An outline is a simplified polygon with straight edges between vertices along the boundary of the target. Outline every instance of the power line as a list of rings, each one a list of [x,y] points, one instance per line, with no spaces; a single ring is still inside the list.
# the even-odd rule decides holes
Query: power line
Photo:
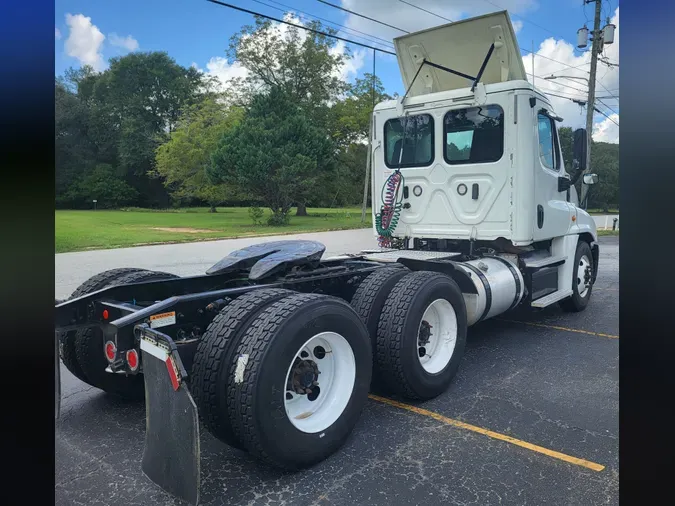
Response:
[[[598,84],[613,97],[617,99],[618,101],[618,97],[617,97],[605,87],[603,83],[599,80],[598,79]]]
[[[604,102],[597,97],[596,96],[596,101],[603,105],[604,106],[612,112],[616,114],[618,114],[618,112],[613,109]]]
[[[293,23],[280,19],[253,11],[216,0],[206,0],[209,2],[236,10],[264,18],[315,33],[321,35],[332,38],[363,47],[391,55],[396,56],[396,53],[372,46],[348,39],[317,30]]]
[[[410,32],[406,30],[397,27],[380,21],[342,7],[328,2],[324,0],[317,0],[320,2],[327,5],[335,8],[363,18],[377,23],[409,34]]]
[[[545,94],[551,96],[572,101],[576,103],[581,106],[586,106],[587,102],[584,100],[578,100],[548,92],[544,91]],[[597,112],[601,114],[613,123],[618,126],[620,125],[615,120],[605,113],[596,107],[594,107],[595,112]]]
[[[601,114],[608,119],[617,126],[619,126],[619,123],[618,123],[612,118],[608,115],[596,107],[595,106],[594,110],[599,113]]]
[[[334,25],[344,29],[339,31],[351,30],[350,31],[363,35],[361,38],[365,38],[376,39],[384,43],[392,48],[395,47],[388,40],[372,35],[366,33],[350,27],[345,26],[330,20],[314,15],[291,6],[286,5],[280,2],[273,0],[268,0],[274,4],[279,5],[291,11],[295,11],[302,14]],[[264,5],[269,5],[264,3],[259,0],[253,0]],[[276,7],[269,6],[278,10],[283,10]]]
[[[408,2],[404,0],[399,0],[400,2],[408,5],[417,9],[428,13],[450,22],[454,22],[454,21],[441,15],[428,10]]]

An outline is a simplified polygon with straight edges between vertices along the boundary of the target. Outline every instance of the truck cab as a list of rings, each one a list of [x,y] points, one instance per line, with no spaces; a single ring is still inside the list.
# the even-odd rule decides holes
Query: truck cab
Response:
[[[371,128],[371,154],[374,231],[382,240],[381,245],[418,249],[462,251],[483,247],[493,251],[520,255],[518,263],[522,269],[528,255],[545,264],[541,257],[547,256],[553,265],[565,256],[569,265],[555,269],[560,279],[557,287],[542,291],[530,286],[530,293],[559,293],[543,303],[555,302],[569,295],[568,284],[579,240],[588,244],[594,258],[593,277],[597,269],[598,248],[595,221],[579,205],[574,183],[584,172],[587,137],[583,129],[575,133],[574,160],[563,160],[558,130],[562,120],[556,113],[548,97],[528,82],[516,38],[507,11],[502,11],[414,33],[395,39],[397,57],[406,94],[402,97],[380,103],[374,109]],[[591,184],[598,179],[587,175],[583,182]],[[394,197],[394,179],[401,182]],[[383,219],[389,227],[383,238]],[[395,199],[393,208],[386,207]]]

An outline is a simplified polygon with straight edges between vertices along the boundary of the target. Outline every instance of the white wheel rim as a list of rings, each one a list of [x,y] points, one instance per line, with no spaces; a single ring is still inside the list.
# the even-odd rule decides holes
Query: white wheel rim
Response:
[[[311,337],[296,353],[287,371],[284,394],[284,405],[289,420],[298,430],[308,433],[317,433],[330,427],[341,415],[349,402],[354,388],[356,373],[355,357],[349,342],[341,335],[334,332],[324,332]],[[318,385],[310,385],[310,393],[300,393],[293,388],[293,378],[297,387],[306,387],[313,378]],[[314,373],[317,369],[319,374]],[[317,365],[315,370],[313,364]]]
[[[444,369],[450,361],[453,355],[457,339],[457,332],[458,328],[456,312],[450,303],[444,299],[437,299],[428,306],[423,315],[418,329],[417,356],[422,366],[428,373],[435,374]],[[426,336],[423,329],[427,324],[431,326],[429,330],[430,336]]]
[[[576,280],[578,292],[581,298],[585,297],[590,287],[590,280],[588,285],[585,280],[586,276],[586,271],[590,266],[590,262],[587,256],[585,255],[581,257],[581,258],[577,267],[577,271]]]

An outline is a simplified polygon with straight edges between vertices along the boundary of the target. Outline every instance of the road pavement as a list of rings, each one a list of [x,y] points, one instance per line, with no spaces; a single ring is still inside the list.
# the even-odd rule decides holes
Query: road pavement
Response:
[[[619,237],[602,237],[599,274],[589,306],[583,313],[564,313],[556,306],[537,311],[521,310],[471,327],[459,372],[449,389],[431,402],[420,403],[371,397],[347,444],[323,463],[299,473],[285,473],[266,467],[242,452],[226,446],[204,430],[201,440],[202,505],[248,505],[351,506],[355,504],[382,505],[565,505],[618,504],[618,465]],[[55,447],[55,503],[59,505],[174,505],[183,504],[157,488],[140,470],[146,422],[144,404],[119,401],[77,380],[62,366],[62,417],[57,421]],[[219,246],[213,243],[150,247],[62,256],[57,293],[68,293],[72,285],[105,268],[136,265],[184,274],[200,272],[242,243]],[[361,231],[325,234],[330,254],[373,247],[373,237]],[[176,251],[190,252],[189,260]]]

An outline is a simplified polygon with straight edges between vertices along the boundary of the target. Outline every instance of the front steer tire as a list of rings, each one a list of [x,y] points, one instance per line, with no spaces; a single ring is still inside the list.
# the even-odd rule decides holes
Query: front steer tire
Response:
[[[101,328],[97,326],[77,331],[75,339],[75,351],[78,362],[89,384],[110,394],[130,400],[140,400],[144,398],[144,379],[142,374],[129,375],[109,373],[105,371],[109,364],[104,354],[104,337]],[[145,270],[138,270],[114,279],[107,285],[108,287],[157,280],[163,280],[177,278],[178,276],[169,273]]]
[[[283,299],[265,308],[249,326],[238,347],[236,363],[232,366],[229,378],[230,410],[231,422],[237,436],[252,455],[271,465],[288,470],[302,469],[324,460],[343,445],[351,433],[367,400],[372,371],[372,351],[367,329],[351,306],[338,298],[316,294],[296,294]],[[311,339],[323,333],[335,333],[345,340],[354,357],[354,377],[351,391],[347,391],[345,406],[340,410],[331,411],[332,402],[328,404],[328,417],[338,417],[327,426],[314,431],[305,431],[297,428],[298,419],[310,419],[312,412],[299,416],[293,423],[287,413],[286,396],[288,374],[301,348]],[[327,353],[323,358],[332,361],[336,355]],[[339,383],[345,376],[333,378]],[[323,386],[329,388],[330,382]]]
[[[590,300],[592,292],[592,284],[587,288],[586,292],[582,298],[579,288],[578,270],[583,258],[587,262],[592,273],[593,269],[593,256],[589,244],[583,240],[579,239],[575,253],[574,264],[572,275],[572,288],[573,294],[569,298],[562,300],[559,304],[563,311],[570,312],[581,312],[586,308]]]
[[[144,269],[132,268],[118,268],[105,271],[95,275],[84,282],[72,293],[68,300],[84,296],[104,288],[117,279],[128,274],[136,272],[144,271]],[[61,360],[69,371],[76,377],[89,385],[94,386],[88,379],[82,369],[78,361],[75,349],[76,331],[72,331],[59,334],[59,347]],[[65,301],[56,300],[57,305]]]
[[[190,384],[190,389],[202,422],[211,433],[225,443],[237,449],[244,450],[244,446],[233,433],[228,410],[228,375],[236,357],[235,353],[242,337],[253,319],[267,306],[296,292],[284,289],[260,289],[241,295],[222,309],[209,325],[198,344],[193,363]]]
[[[465,349],[467,326],[466,306],[462,293],[455,281],[447,275],[426,271],[417,271],[406,275],[395,285],[385,303],[378,326],[377,341],[377,357],[378,369],[387,387],[402,397],[414,400],[427,400],[437,397],[448,388],[457,371]],[[456,325],[455,342],[449,360],[442,369],[433,373],[426,371],[419,357],[419,338],[422,318],[428,308],[437,300],[447,301],[452,308]],[[441,330],[431,328],[432,333]]]

